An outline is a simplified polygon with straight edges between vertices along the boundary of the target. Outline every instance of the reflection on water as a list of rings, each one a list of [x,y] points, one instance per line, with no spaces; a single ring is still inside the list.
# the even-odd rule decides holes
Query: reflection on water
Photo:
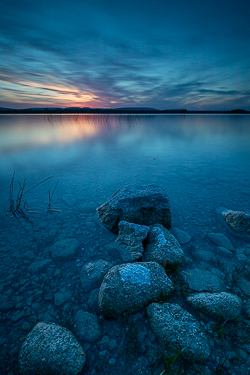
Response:
[[[226,115],[50,115],[0,115],[0,248],[1,253],[0,274],[1,353],[0,360],[0,374],[17,374],[17,360],[20,347],[27,334],[38,321],[54,322],[74,330],[73,318],[77,311],[84,310],[100,316],[98,308],[98,288],[86,293],[82,290],[80,275],[83,265],[90,261],[101,259],[117,264],[123,262],[113,245],[116,237],[101,226],[94,210],[106,200],[119,188],[128,183],[157,184],[165,188],[170,198],[173,214],[173,226],[188,232],[192,238],[190,242],[183,246],[186,257],[181,269],[196,268],[210,270],[224,279],[229,291],[246,298],[250,273],[245,273],[246,256],[241,251],[237,259],[237,251],[225,259],[217,253],[216,247],[207,236],[210,232],[225,234],[232,242],[235,248],[246,249],[247,245],[237,238],[233,238],[216,218],[215,211],[218,206],[236,210],[250,211],[250,116]],[[129,319],[111,322],[103,318],[99,320],[102,332],[106,332],[112,342],[117,341],[117,345],[112,353],[107,349],[106,357],[113,361],[105,363],[99,355],[103,350],[104,344],[89,345],[79,340],[87,351],[88,364],[85,373],[89,375],[96,374],[95,369],[101,368],[103,374],[133,375],[142,372],[137,369],[139,355],[142,359],[143,373],[149,373],[148,356],[159,358],[158,344],[154,341],[142,350],[138,347],[139,354],[132,349],[127,330]],[[28,220],[16,219],[6,214],[10,205],[11,179],[15,170],[12,195],[15,200],[23,180],[27,180],[26,191],[38,185],[24,196],[28,206],[34,212],[28,215]],[[78,239],[80,246],[74,258],[57,263],[51,257],[50,248],[55,242],[70,238]],[[136,321],[136,331],[139,325],[144,337],[150,337],[143,313]],[[233,285],[231,271],[245,276],[241,285]],[[164,369],[158,360],[152,373],[160,374]],[[233,340],[234,327],[227,332],[233,336],[226,342],[227,348]],[[184,306],[186,296],[179,296],[177,302]],[[221,352],[214,344],[215,356],[219,357]],[[243,338],[246,329],[236,328]],[[120,364],[125,362],[129,360],[122,373]],[[51,204],[52,212],[47,211],[49,201]],[[51,176],[44,184],[37,184]],[[54,190],[53,198],[50,202],[51,195]]]

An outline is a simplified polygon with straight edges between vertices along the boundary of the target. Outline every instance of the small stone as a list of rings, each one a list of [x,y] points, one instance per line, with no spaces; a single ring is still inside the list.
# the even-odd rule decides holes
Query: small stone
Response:
[[[191,237],[187,232],[175,227],[171,229],[171,232],[181,245],[182,244],[187,244],[191,239]]]
[[[65,261],[73,259],[76,253],[76,252],[80,246],[80,242],[77,239],[73,238],[68,238],[70,239],[66,239],[58,241],[52,246],[51,245],[50,251],[52,259],[56,261]]]
[[[208,236],[210,240],[218,246],[220,246],[232,251],[234,251],[235,250],[233,246],[229,240],[224,234],[220,233],[209,233]]]
[[[101,334],[100,326],[97,319],[96,315],[81,310],[76,313],[76,314],[74,318],[76,334],[79,338],[80,340],[88,342],[95,342],[100,338]]]
[[[230,293],[222,292],[220,293],[201,293],[193,295],[188,297],[187,300],[193,307],[198,309],[210,316],[221,318],[225,320],[233,319],[239,316],[241,312],[242,304],[241,299],[237,296]]]
[[[88,292],[93,289],[97,288],[100,286],[104,276],[105,276],[113,264],[110,262],[100,259],[98,260],[89,262],[85,264],[82,268],[80,275],[82,289],[84,292]]]
[[[216,211],[219,218],[227,228],[228,229],[229,229],[232,234],[245,240],[250,241],[250,212],[234,211],[223,208],[218,208]]]
[[[37,261],[33,262],[28,268],[27,270],[28,272],[36,274],[41,272],[41,271],[45,270],[51,265],[52,261],[51,259],[44,259],[46,260]]]
[[[184,253],[179,243],[173,235],[166,228],[159,224],[150,226],[148,235],[147,242],[145,246],[145,261],[151,261],[156,262],[165,267],[170,266],[176,266],[182,263],[184,257]]]
[[[59,307],[63,305],[69,301],[70,301],[72,297],[70,292],[65,290],[63,290],[54,294],[54,299],[55,305]]]
[[[205,291],[210,292],[220,292],[224,290],[225,286],[222,280],[215,274],[211,272],[206,270],[196,269],[188,269],[186,270],[181,272],[181,275],[183,279],[188,285],[188,287],[192,290],[199,292]]]
[[[234,256],[232,252],[224,247],[218,246],[216,250],[217,250],[217,254],[221,256],[226,257],[232,258]]]
[[[140,225],[132,223],[129,223],[125,221],[120,221],[118,225],[119,230],[118,237],[116,241],[118,245],[118,250],[123,261],[125,262],[129,262],[140,259],[142,257],[144,250],[143,246],[142,241],[146,239],[149,230],[149,226]]]

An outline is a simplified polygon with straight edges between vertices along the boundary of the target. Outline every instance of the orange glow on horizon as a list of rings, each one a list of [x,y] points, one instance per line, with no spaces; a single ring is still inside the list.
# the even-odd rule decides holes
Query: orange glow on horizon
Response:
[[[31,80],[14,79],[14,77],[6,76],[7,79],[1,80],[0,78],[0,85],[2,93],[2,100],[8,102],[23,104],[27,103],[28,107],[32,102],[33,106],[56,107],[108,107],[110,101],[91,92],[74,87],[67,86],[65,83],[56,83],[31,81]],[[53,77],[50,78],[53,82]]]

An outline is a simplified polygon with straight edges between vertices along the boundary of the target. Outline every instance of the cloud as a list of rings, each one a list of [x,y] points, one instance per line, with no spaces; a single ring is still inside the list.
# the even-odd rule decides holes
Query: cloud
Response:
[[[53,105],[53,100],[62,105],[80,103],[85,94],[94,99],[88,102],[94,106],[137,105],[154,106],[158,108],[193,106],[214,107],[220,105],[222,109],[239,104],[240,99],[243,107],[250,106],[246,86],[250,79],[250,63],[249,46],[250,24],[248,20],[249,2],[242,0],[238,3],[231,0],[189,1],[180,0],[176,2],[159,0],[154,7],[150,1],[135,1],[94,0],[85,4],[72,0],[70,4],[64,0],[44,1],[39,3],[27,0],[19,1],[11,0],[4,3],[0,18],[0,42],[1,54],[0,69],[1,79],[0,88],[7,103],[11,90],[13,102],[20,102],[25,99],[24,106],[37,100],[38,90],[44,97],[48,97],[48,105]],[[29,83],[21,84],[21,79]],[[48,87],[49,81],[54,88]]]

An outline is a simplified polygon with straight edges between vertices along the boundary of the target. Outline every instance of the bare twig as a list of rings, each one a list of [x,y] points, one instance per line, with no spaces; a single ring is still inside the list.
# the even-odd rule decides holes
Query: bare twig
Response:
[[[51,212],[61,212],[61,210],[57,209],[53,209],[52,206],[52,198],[59,182],[59,180],[58,180],[51,194],[50,190],[48,191],[49,199],[48,201],[47,212],[53,213]]]

